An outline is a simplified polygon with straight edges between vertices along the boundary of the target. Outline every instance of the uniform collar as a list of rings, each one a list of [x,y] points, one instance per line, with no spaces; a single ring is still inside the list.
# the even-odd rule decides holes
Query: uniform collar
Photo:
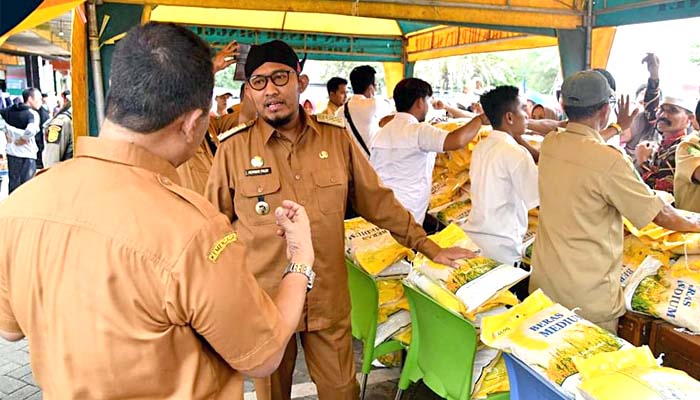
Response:
[[[303,127],[301,131],[303,136],[308,128],[311,128],[311,132],[312,131],[319,133],[321,130],[317,122],[309,115],[304,111],[303,107],[299,106],[299,115],[302,119]],[[256,126],[259,126],[263,139],[263,143],[267,144],[276,131],[276,129],[269,124],[261,117],[257,117]]]
[[[601,143],[605,143],[603,139],[597,131],[586,125],[578,123],[572,122],[568,122],[566,128],[566,132],[583,136],[589,137]]]
[[[76,157],[84,157],[97,159],[145,169],[158,174],[163,175],[177,184],[180,184],[180,180],[175,168],[169,161],[159,157],[140,146],[128,142],[90,137],[78,137]]]
[[[662,138],[661,145],[663,147],[669,147],[673,145],[675,143],[681,140],[686,134],[686,130],[685,129],[677,132],[666,135],[662,134]]]

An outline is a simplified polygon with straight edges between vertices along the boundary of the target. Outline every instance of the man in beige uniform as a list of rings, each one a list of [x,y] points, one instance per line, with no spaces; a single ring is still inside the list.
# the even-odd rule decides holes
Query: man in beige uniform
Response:
[[[679,231],[700,231],[700,224],[691,222],[680,216],[674,208],[666,204],[642,182],[628,158],[616,148],[606,145],[598,132],[606,126],[610,112],[613,92],[603,75],[595,71],[582,71],[567,78],[562,86],[562,98],[569,121],[565,129],[550,133],[543,142],[539,162],[539,185],[540,207],[539,223],[533,258],[533,269],[530,282],[530,291],[540,288],[555,301],[569,308],[579,307],[582,316],[613,332],[617,331],[617,319],[626,311],[620,281],[623,233],[622,215],[640,228],[652,221],[664,227]]]
[[[275,370],[300,317],[311,272],[281,274],[275,303],[259,286],[245,264],[245,250],[227,219],[203,197],[179,186],[175,167],[193,155],[206,130],[213,82],[208,46],[188,29],[170,24],[150,23],[133,29],[116,45],[111,70],[111,88],[107,99],[106,118],[98,138],[80,138],[76,158],[55,166],[19,189],[0,208],[0,336],[11,341],[28,336],[34,377],[48,399],[243,399],[243,375],[265,376]],[[314,258],[307,215],[302,207],[287,201],[275,212],[280,236],[269,237],[271,247],[280,243],[293,263],[312,265]],[[160,101],[161,95],[174,100],[166,104]]]
[[[695,212],[700,212],[700,137],[695,133],[686,136],[678,147],[675,154],[676,166],[674,177],[674,191],[675,203],[678,208]]]
[[[346,132],[342,119],[328,116],[309,116],[299,108],[299,96],[308,83],[308,78],[300,74],[301,67],[294,51],[285,42],[275,41],[251,47],[246,66],[247,88],[260,117],[220,144],[207,187],[207,197],[231,220],[241,239],[248,248],[248,264],[263,288],[273,297],[278,291],[282,269],[275,264],[284,261],[285,248],[272,240],[275,236],[274,216],[269,212],[287,197],[305,206],[312,222],[313,243],[317,249],[315,269],[318,275],[315,289],[309,293],[298,329],[310,374],[316,385],[320,400],[358,399],[358,386],[356,382],[349,315],[350,305],[344,257],[344,218],[346,203],[349,198],[356,211],[370,221],[390,231],[399,242],[422,252],[437,261],[448,265],[473,254],[462,249],[442,249],[430,240],[408,211],[397,202],[391,190],[381,185],[376,174],[363,154]],[[271,379],[266,393],[258,383],[258,399],[289,399],[297,349],[295,340],[291,340],[282,363]]]

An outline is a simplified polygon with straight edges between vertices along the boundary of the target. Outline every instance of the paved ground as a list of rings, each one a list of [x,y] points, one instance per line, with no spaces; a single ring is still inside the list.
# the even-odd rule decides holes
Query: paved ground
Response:
[[[10,343],[0,339],[0,400],[40,400],[43,396],[32,378],[28,349],[26,340]],[[400,372],[398,368],[391,369],[374,369],[370,375],[368,387],[365,400],[393,400],[396,393],[398,380]],[[302,400],[317,400],[315,388],[308,374],[302,354],[300,354],[297,363],[297,370],[295,374],[292,398]],[[423,385],[413,385],[404,393],[403,400],[431,400],[439,398]],[[246,382],[246,400],[256,400],[252,383]],[[357,341],[355,347],[356,358],[359,362],[361,355],[361,345]]]

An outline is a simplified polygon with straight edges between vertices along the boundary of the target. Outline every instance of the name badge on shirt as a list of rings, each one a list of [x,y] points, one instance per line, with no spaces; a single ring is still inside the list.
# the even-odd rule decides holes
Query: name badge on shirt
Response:
[[[262,168],[250,169],[245,170],[245,176],[255,176],[266,175],[271,174],[271,167],[266,167]]]

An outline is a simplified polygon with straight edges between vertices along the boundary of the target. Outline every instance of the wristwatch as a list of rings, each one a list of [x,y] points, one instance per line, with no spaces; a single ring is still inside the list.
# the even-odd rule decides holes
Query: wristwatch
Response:
[[[286,268],[283,276],[289,273],[299,273],[303,274],[307,277],[308,281],[307,287],[307,291],[311,290],[313,287],[316,275],[311,265],[304,264],[298,263],[290,263]]]

